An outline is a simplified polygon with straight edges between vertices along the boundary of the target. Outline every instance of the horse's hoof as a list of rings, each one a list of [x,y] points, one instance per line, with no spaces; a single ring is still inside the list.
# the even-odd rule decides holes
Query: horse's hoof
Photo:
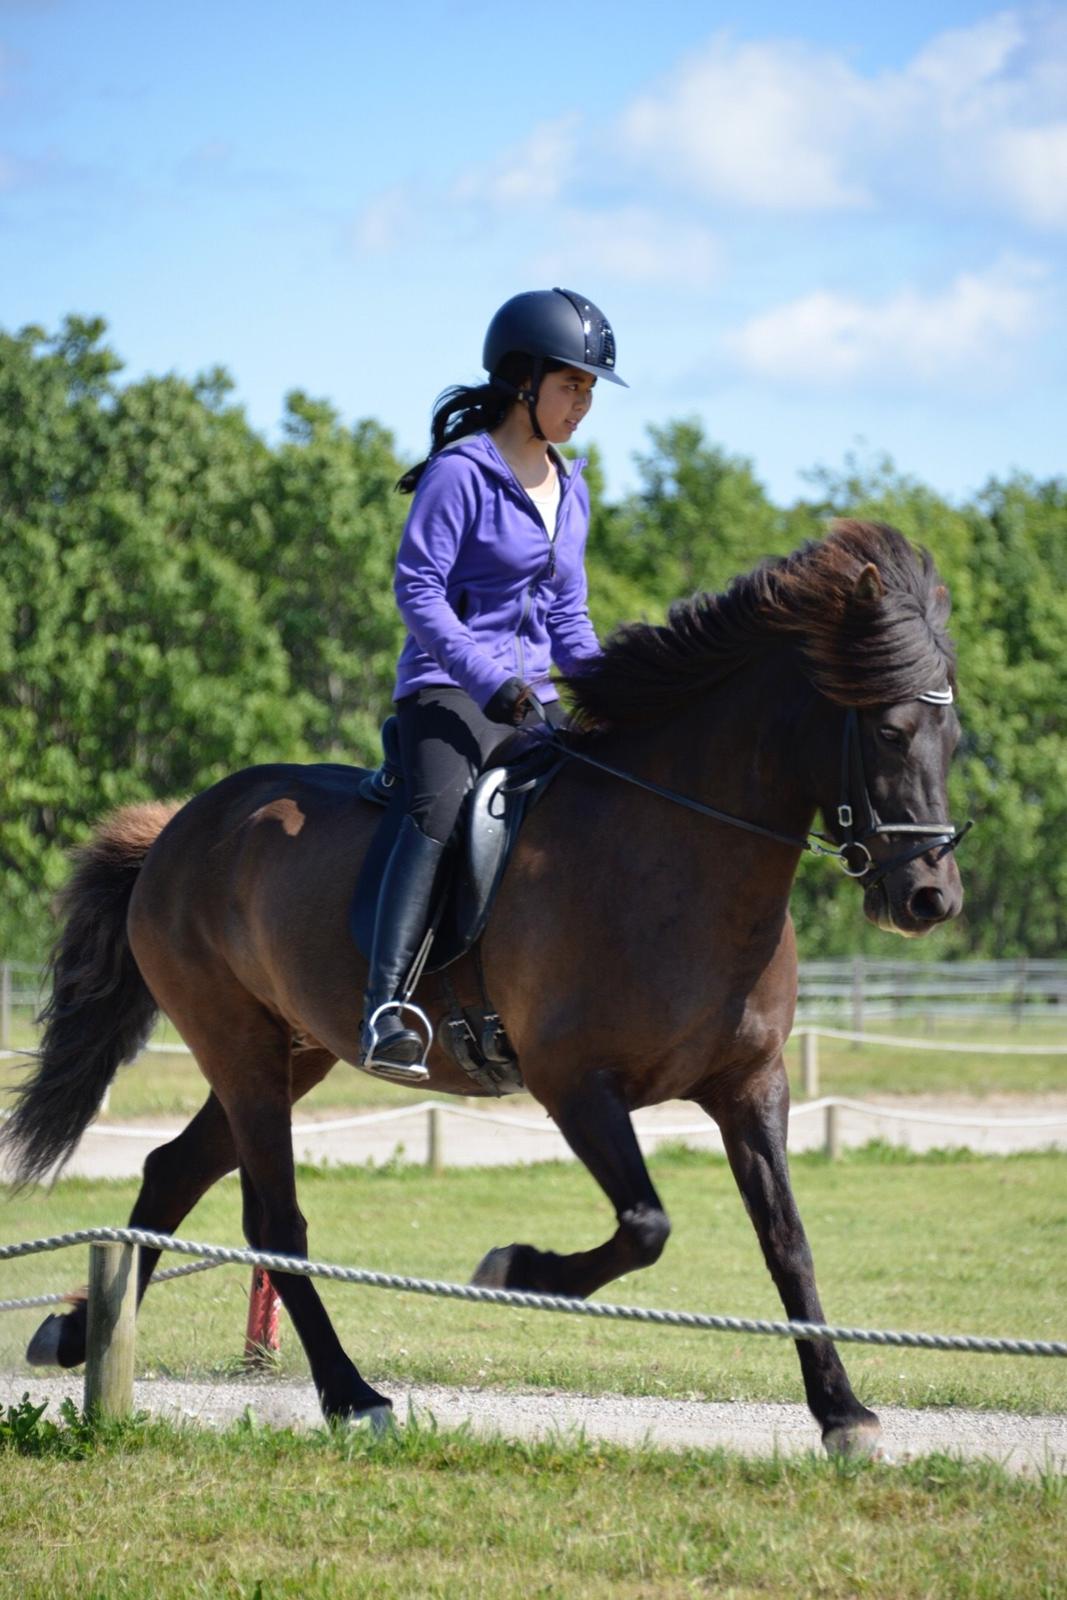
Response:
[[[330,1427],[345,1430],[368,1427],[374,1436],[381,1437],[395,1430],[396,1426],[392,1404],[388,1402],[369,1406],[364,1409],[335,1414],[326,1419]]]
[[[472,1286],[499,1289],[508,1288],[508,1274],[518,1247],[514,1244],[504,1247],[495,1247],[487,1253],[477,1267],[470,1281]]]
[[[26,1351],[26,1359],[29,1364],[36,1367],[55,1367],[66,1366],[72,1363],[60,1361],[60,1351],[67,1319],[63,1314],[50,1314],[39,1327],[31,1339]]]
[[[392,1404],[374,1406],[359,1414],[353,1421],[368,1424],[372,1433],[376,1436],[381,1437],[396,1431],[396,1421]]]
[[[829,1456],[838,1458],[863,1459],[880,1462],[888,1461],[881,1442],[881,1424],[874,1418],[870,1421],[862,1421],[832,1428],[823,1435],[823,1444]]]

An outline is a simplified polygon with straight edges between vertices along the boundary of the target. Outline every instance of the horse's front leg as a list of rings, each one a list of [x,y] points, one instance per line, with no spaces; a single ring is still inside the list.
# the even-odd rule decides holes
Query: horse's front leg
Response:
[[[654,1264],[662,1252],[671,1227],[647,1170],[628,1111],[611,1073],[597,1070],[569,1087],[557,1102],[543,1101],[573,1151],[604,1190],[615,1209],[618,1226],[611,1239],[591,1250],[562,1255],[525,1244],[513,1244],[491,1250],[476,1269],[472,1282],[485,1287],[503,1287],[583,1298],[629,1271]]]
[[[718,1123],[733,1173],[760,1241],[765,1259],[790,1320],[825,1322],[816,1286],[811,1253],[791,1188],[786,1153],[789,1095],[785,1065],[780,1057],[738,1092],[736,1085],[699,1101]],[[796,1340],[808,1404],[821,1430],[825,1449],[834,1454],[875,1454],[881,1429],[877,1416],[857,1401],[835,1346],[828,1339]]]

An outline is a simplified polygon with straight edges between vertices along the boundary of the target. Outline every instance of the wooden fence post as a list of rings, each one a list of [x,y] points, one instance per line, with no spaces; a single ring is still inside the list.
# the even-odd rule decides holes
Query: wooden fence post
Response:
[[[839,1107],[831,1102],[825,1109],[824,1151],[828,1159],[835,1160],[840,1156],[840,1138]]]
[[[800,1035],[801,1053],[801,1075],[803,1095],[812,1100],[818,1097],[819,1089],[818,1044],[817,1034],[811,1027],[802,1031]]]
[[[432,1105],[427,1110],[427,1167],[433,1175],[440,1176],[444,1170],[443,1116],[440,1106]]]
[[[87,1334],[84,1392],[84,1412],[113,1417],[126,1417],[132,1412],[135,1345],[135,1324],[139,1251],[136,1245],[117,1243],[94,1243],[90,1247]]]
[[[863,1032],[864,1010],[864,961],[862,955],[853,958],[852,969],[851,998],[852,1030],[857,1033]],[[861,1041],[855,1041],[855,1048],[861,1048]]]

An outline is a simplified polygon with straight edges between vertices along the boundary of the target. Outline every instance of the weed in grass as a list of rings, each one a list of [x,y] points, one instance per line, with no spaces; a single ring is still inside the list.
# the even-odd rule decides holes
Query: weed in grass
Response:
[[[0,1450],[10,1450],[17,1454],[37,1456],[47,1454],[73,1456],[84,1454],[92,1439],[92,1428],[77,1411],[72,1401],[64,1400],[59,1411],[65,1427],[43,1417],[49,1402],[34,1406],[27,1392],[22,1395],[21,1401],[0,1411]]]
[[[60,1423],[44,1416],[49,1402],[34,1405],[26,1392],[20,1401],[0,1410],[0,1452],[8,1451],[16,1455],[80,1460],[97,1448],[112,1446],[137,1437],[149,1420],[144,1413],[133,1419],[118,1421],[84,1414],[68,1397],[59,1406]]]

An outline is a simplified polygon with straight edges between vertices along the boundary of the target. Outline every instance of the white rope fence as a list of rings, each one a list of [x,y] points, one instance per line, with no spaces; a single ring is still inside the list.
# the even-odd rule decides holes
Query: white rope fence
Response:
[[[0,1312],[27,1309],[61,1304],[72,1305],[84,1298],[84,1290],[55,1292],[21,1299],[0,1300]],[[152,1285],[175,1280],[211,1270],[222,1264],[213,1260],[199,1260],[190,1264],[154,1273],[151,1281]]]
[[[422,1100],[394,1109],[335,1119],[294,1123],[291,1130],[295,1139],[346,1132],[396,1122],[429,1113],[470,1121],[476,1124],[501,1126],[523,1134],[539,1134],[560,1138],[558,1127],[547,1118],[541,1120],[452,1105],[441,1101]],[[790,1120],[837,1109],[907,1123],[993,1130],[1011,1128],[1038,1130],[1067,1126],[1067,1112],[1033,1117],[965,1116],[943,1111],[925,1112],[831,1095],[790,1107]],[[93,1123],[86,1131],[94,1137],[141,1140],[169,1140],[175,1136],[175,1129]],[[639,1137],[672,1138],[711,1136],[717,1131],[711,1119],[673,1124],[635,1125]],[[0,1118],[10,1115],[0,1111]]]
[[[963,1115],[943,1109],[917,1110],[834,1095],[818,1097],[818,1038],[912,1049],[979,1054],[1067,1057],[1067,1045],[1007,1045],[909,1038],[803,1025],[794,1034],[801,1047],[802,1087],[807,1099],[790,1107],[790,1121],[818,1114],[824,1118],[823,1149],[832,1158],[839,1156],[842,1142],[841,1113],[847,1113],[899,1124],[1002,1132],[1008,1129],[1035,1132],[1067,1128],[1067,1112],[1036,1116]],[[427,1123],[427,1164],[435,1173],[444,1170],[443,1129],[445,1116],[506,1128],[518,1135],[539,1134],[560,1139],[557,1127],[549,1121],[471,1109],[439,1101],[424,1100],[390,1109],[321,1121],[304,1121],[292,1125],[293,1139],[306,1146],[309,1140],[368,1129],[424,1115]],[[705,1140],[717,1136],[711,1120],[672,1124],[634,1122],[639,1141],[645,1143],[667,1139]],[[113,1125],[95,1121],[85,1133],[88,1138],[164,1143],[174,1137],[174,1128]],[[157,1042],[145,1046],[150,1052],[190,1054],[186,1045]],[[0,1050],[0,1060],[26,1057],[29,1051]],[[0,1110],[0,1121],[10,1114]]]
[[[605,1320],[620,1320],[661,1326],[803,1339],[820,1338],[873,1345],[1001,1355],[1055,1357],[1067,1356],[1067,1342],[857,1328],[810,1322],[745,1318],[613,1304],[513,1290],[495,1289],[336,1265],[262,1251],[203,1243],[140,1229],[99,1227],[74,1231],[0,1247],[0,1261],[62,1249],[83,1243],[135,1245],[194,1256],[212,1265],[229,1264],[263,1267],[265,1271],[472,1302]]]
[[[942,1040],[835,1028],[805,1023],[796,1028],[791,1037],[802,1044],[805,1038],[822,1038],[859,1044],[872,1044],[921,1052],[943,1052],[980,1055],[1000,1055],[1014,1057],[1067,1057],[1067,1044],[1044,1045]],[[189,1055],[192,1051],[182,1042],[151,1041],[144,1046],[144,1053]],[[0,1050],[0,1060],[29,1056],[32,1050]]]

